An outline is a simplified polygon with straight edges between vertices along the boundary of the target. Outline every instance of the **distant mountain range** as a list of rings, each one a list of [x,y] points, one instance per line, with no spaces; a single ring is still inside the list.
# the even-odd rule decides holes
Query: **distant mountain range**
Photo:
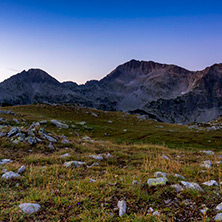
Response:
[[[203,122],[210,121],[222,115],[222,64],[216,64],[201,71],[190,71],[174,65],[169,65],[152,62],[132,60],[119,66],[103,79],[99,81],[93,80],[88,82],[84,85],[79,85],[73,82],[65,82],[61,83],[41,69],[32,69],[22,72],[11,77],[0,84],[0,104],[5,105],[9,104],[11,105],[40,103],[44,102],[49,103],[77,104],[104,110],[118,110],[143,114],[163,122],[178,123]]]

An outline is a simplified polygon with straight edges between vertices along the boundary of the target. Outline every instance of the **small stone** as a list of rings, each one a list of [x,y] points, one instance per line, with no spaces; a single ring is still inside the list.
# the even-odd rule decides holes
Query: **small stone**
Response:
[[[3,159],[0,161],[0,165],[7,164],[7,163],[11,163],[13,161],[9,159]]]
[[[49,144],[49,148],[53,150],[55,149],[51,142]]]
[[[20,129],[17,127],[13,127],[7,135],[9,137],[10,137],[20,132]]]
[[[70,154],[68,153],[61,155],[61,158],[65,158],[70,156]]]
[[[155,172],[154,175],[154,177],[158,177],[156,178],[161,177],[166,177],[166,173],[158,171],[159,172]]]
[[[23,174],[26,170],[25,166],[23,166],[25,165],[21,166],[17,173],[19,174]]]
[[[218,184],[216,180],[212,180],[202,183],[203,185],[212,186],[218,186]]]
[[[177,174],[174,175],[174,176],[180,179],[185,180],[185,177],[181,175]]]
[[[88,156],[96,160],[103,160],[104,158],[100,155],[92,155]]]
[[[91,178],[89,178],[89,183],[95,182],[97,181]]]
[[[165,155],[160,157],[163,159],[168,160],[169,160],[169,157]]]
[[[70,127],[66,124],[64,124],[59,121],[55,120],[51,120],[51,124],[52,122],[56,127],[61,128],[67,129]]]
[[[168,183],[168,179],[165,177],[161,177],[159,178],[151,178],[147,180],[147,182],[148,186],[152,187],[153,186],[166,185]]]
[[[176,190],[176,192],[181,192],[185,189],[183,187],[178,184],[174,184],[170,186]]]
[[[132,183],[132,185],[136,185],[139,184],[137,180],[133,180]]]
[[[149,207],[148,212],[147,210],[148,214],[152,214],[154,211],[152,207]]]
[[[22,203],[24,204],[20,204],[19,207],[25,214],[31,214],[36,212],[40,210],[41,206],[39,204],[27,203]]]
[[[87,168],[90,168],[94,166],[99,166],[99,163],[96,162],[94,163],[93,164],[89,166],[87,164]]]
[[[184,187],[189,189],[196,190],[203,192],[205,192],[203,190],[197,183],[193,182],[181,181],[181,183]]]
[[[82,126],[87,124],[86,123],[85,121],[84,121],[80,122],[75,123]]]
[[[12,171],[8,172],[7,172],[4,174],[2,176],[3,179],[7,180],[20,177],[21,176],[17,173],[15,173]]]
[[[117,205],[119,209],[119,216],[122,217],[126,212],[126,203],[123,199],[122,201],[118,201],[118,204]]]
[[[112,156],[109,152],[108,154],[104,154],[105,158],[107,159],[112,158]]]
[[[154,211],[156,212],[153,212],[153,216],[160,216],[160,213],[158,211]]]
[[[70,162],[66,162],[65,161],[64,166],[68,168],[69,167],[73,167],[71,166],[75,167],[79,167],[83,165],[86,165],[86,162],[76,161],[68,161]]]
[[[206,214],[208,210],[207,206],[206,208],[202,209],[200,209],[200,211],[203,215],[207,215]]]
[[[214,152],[210,150],[206,150],[208,151],[200,151],[200,152],[205,154],[209,156],[210,155],[214,155]]]
[[[222,202],[216,206],[216,210],[221,211],[222,211]]]
[[[222,213],[218,213],[215,217],[214,220],[217,221],[222,221]]]
[[[206,160],[208,161],[204,161],[202,165],[200,166],[202,167],[206,167],[204,168],[210,169],[212,166],[212,164],[210,160]]]

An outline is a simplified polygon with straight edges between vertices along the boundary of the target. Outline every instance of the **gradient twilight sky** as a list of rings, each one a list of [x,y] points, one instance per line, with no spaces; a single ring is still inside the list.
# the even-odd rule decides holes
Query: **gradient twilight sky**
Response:
[[[151,0],[140,0],[134,1],[126,0],[32,0],[0,0],[0,82],[14,74],[30,68],[41,68],[60,81],[70,80],[80,83],[93,79],[101,79],[117,66],[131,59],[146,60],[152,60],[157,62],[175,64],[191,70],[199,70],[213,64],[222,62],[222,0],[216,0]]]

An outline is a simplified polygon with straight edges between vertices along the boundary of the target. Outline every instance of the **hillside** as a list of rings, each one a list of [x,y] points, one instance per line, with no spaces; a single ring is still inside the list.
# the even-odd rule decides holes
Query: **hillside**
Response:
[[[222,119],[204,124],[197,124],[188,126],[162,123],[146,119],[138,115],[131,115],[121,112],[109,112],[93,109],[69,106],[53,105],[31,105],[2,108],[0,112],[0,167],[1,174],[0,185],[1,189],[0,214],[0,221],[157,221],[212,221],[220,216],[222,198],[221,193],[221,155],[222,141],[221,137],[222,125]],[[35,208],[24,208],[25,203],[34,204]]]

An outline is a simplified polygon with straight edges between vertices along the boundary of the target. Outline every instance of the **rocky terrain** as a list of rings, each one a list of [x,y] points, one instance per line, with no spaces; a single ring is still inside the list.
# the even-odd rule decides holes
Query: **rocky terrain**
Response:
[[[1,198],[0,205],[0,221],[158,221],[222,221],[222,196],[221,191],[222,141],[221,137],[222,125],[221,119],[203,124],[194,124],[187,126],[162,123],[146,119],[139,115],[131,115],[120,112],[109,112],[93,109],[70,106],[52,105],[13,106],[0,110],[0,194]]]
[[[31,69],[11,77],[0,84],[0,101],[2,105],[11,105],[39,103],[50,103],[75,104],[105,110],[116,110],[134,113],[142,113],[151,118],[161,121],[171,123],[179,123],[206,122],[218,118],[222,112],[222,64],[216,64],[201,71],[190,71],[174,65],[158,64],[160,63],[131,60],[131,61],[119,66],[113,71],[100,81],[90,81],[83,85],[78,85],[72,82],[67,82],[61,83],[43,71],[38,69]]]

